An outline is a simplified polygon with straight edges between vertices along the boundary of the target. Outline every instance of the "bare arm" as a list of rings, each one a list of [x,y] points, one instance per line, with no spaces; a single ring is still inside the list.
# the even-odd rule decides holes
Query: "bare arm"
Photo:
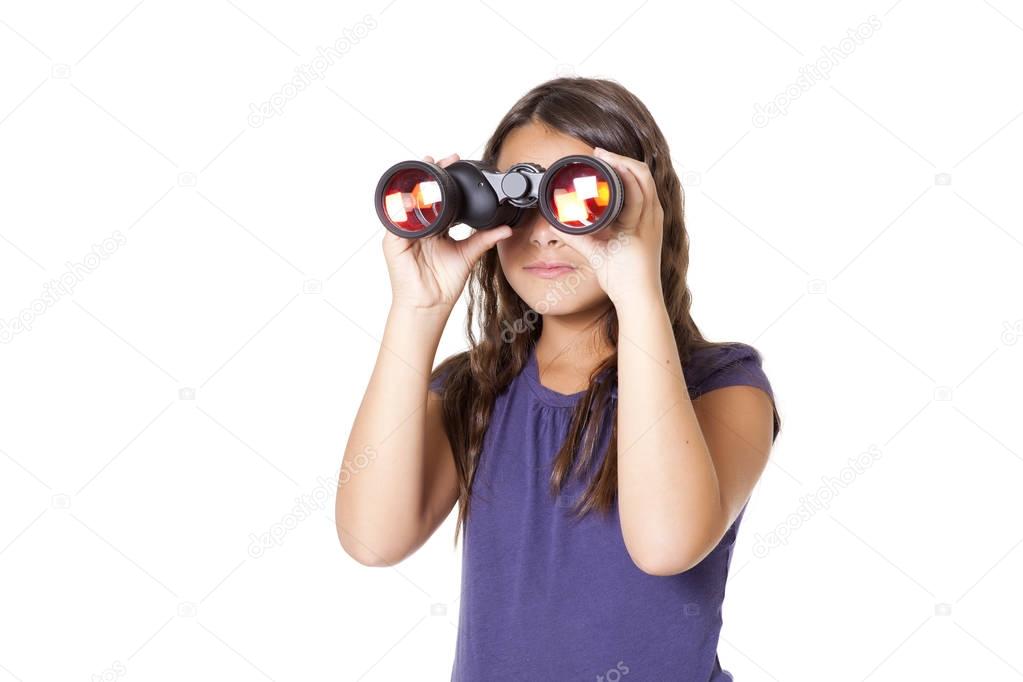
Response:
[[[466,283],[471,268],[488,248],[511,235],[511,227],[500,226],[477,232],[457,242],[445,233],[420,239],[406,239],[385,231],[383,245],[392,287],[392,302],[380,348],[371,378],[353,424],[344,453],[335,506],[337,533],[344,551],[361,563],[378,567],[398,563],[421,546],[449,514],[457,498],[457,480],[452,451],[443,428],[440,399],[427,388],[442,330]],[[459,160],[454,153],[437,163],[442,167]]]
[[[740,512],[765,467],[772,444],[773,416],[771,400],[763,390],[748,386],[731,386],[710,391],[695,401],[690,400],[664,302],[621,314],[619,350],[619,428],[618,433],[619,505],[624,539],[634,561],[643,571],[656,575],[672,575],[692,568],[713,550]]]
[[[450,445],[442,427],[439,397],[428,391],[428,381],[441,333],[447,318],[445,312],[392,306],[371,379],[353,425],[344,456],[342,471],[336,503],[337,530],[343,549],[356,560],[367,565],[391,565],[405,558],[421,546],[450,512],[457,497],[457,483]]]
[[[680,573],[696,565],[717,545],[742,508],[765,467],[772,444],[773,412],[770,397],[762,390],[747,386],[731,386],[710,391],[696,401],[691,401],[662,289],[661,256],[665,214],[650,168],[645,162],[595,148],[593,153],[612,165],[620,173],[626,193],[623,210],[607,234],[562,235],[568,244],[591,259],[598,280],[617,309],[619,325],[618,352],[618,502],[624,542],[633,562],[648,574],[665,575]]]

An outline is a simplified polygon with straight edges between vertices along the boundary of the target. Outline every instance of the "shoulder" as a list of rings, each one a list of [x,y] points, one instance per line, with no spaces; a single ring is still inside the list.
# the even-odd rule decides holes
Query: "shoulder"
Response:
[[[463,379],[468,375],[469,351],[462,351],[449,356],[434,368],[429,376],[428,387],[429,391],[438,394],[442,394],[449,380],[452,376]]]
[[[760,388],[774,401],[774,393],[763,366],[763,357],[759,350],[748,344],[737,342],[732,342],[695,350],[684,369],[685,376],[691,399],[715,389],[738,385],[745,385]]]
[[[458,363],[467,353],[462,352],[448,357],[432,370],[429,380],[428,385],[430,391],[438,394],[442,394],[448,376]]]
[[[763,358],[760,352],[751,345],[738,342],[732,342],[699,349],[693,352],[689,362],[683,368],[690,396],[696,408],[698,398],[717,389],[732,386],[751,386],[762,390],[769,400],[773,433],[772,440],[777,437],[781,427],[780,415],[776,406],[774,392],[763,366]],[[757,401],[754,395],[730,396],[728,402],[724,403],[707,396],[711,404],[698,406],[697,411],[723,409],[727,412],[734,410],[737,405],[745,405],[752,409]]]

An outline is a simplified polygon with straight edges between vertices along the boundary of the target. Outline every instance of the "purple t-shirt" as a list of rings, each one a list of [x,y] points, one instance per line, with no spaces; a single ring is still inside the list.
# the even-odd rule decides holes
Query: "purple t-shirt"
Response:
[[[575,521],[571,504],[585,489],[585,482],[571,477],[556,500],[547,489],[553,459],[566,435],[574,404],[584,393],[560,394],[540,384],[534,349],[525,368],[497,398],[484,442],[463,537],[463,565],[457,645],[451,680],[459,682],[495,682],[533,680],[723,682],[734,678],[720,666],[716,650],[722,622],[721,608],[733,546],[745,506],[716,548],[695,567],[674,576],[652,576],[637,568],[625,550],[616,503],[606,518],[597,511]],[[683,368],[691,398],[715,388],[740,384],[760,387],[774,399],[757,350],[743,343],[699,352]],[[593,472],[600,466],[609,437],[611,420],[605,419]],[[443,377],[436,378],[430,388],[437,390]]]

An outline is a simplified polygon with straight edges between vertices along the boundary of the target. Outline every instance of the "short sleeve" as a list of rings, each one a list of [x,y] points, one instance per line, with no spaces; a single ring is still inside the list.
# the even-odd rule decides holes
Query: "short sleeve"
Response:
[[[763,389],[774,400],[773,389],[762,367],[762,357],[758,350],[748,344],[734,343],[713,349],[695,370],[689,383],[690,395],[694,398],[715,389],[735,385],[748,385]]]

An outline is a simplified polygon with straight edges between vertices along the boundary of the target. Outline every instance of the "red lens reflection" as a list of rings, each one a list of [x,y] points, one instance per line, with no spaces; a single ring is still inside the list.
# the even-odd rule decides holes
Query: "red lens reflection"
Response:
[[[409,168],[398,171],[391,177],[383,193],[383,212],[394,226],[407,231],[422,231],[429,227],[439,216],[443,203],[441,187],[436,178],[424,170],[416,168]]]
[[[546,201],[549,208],[560,223],[569,228],[586,228],[599,220],[607,212],[610,202],[610,181],[600,169],[585,163],[575,162],[558,169],[548,185]]]

